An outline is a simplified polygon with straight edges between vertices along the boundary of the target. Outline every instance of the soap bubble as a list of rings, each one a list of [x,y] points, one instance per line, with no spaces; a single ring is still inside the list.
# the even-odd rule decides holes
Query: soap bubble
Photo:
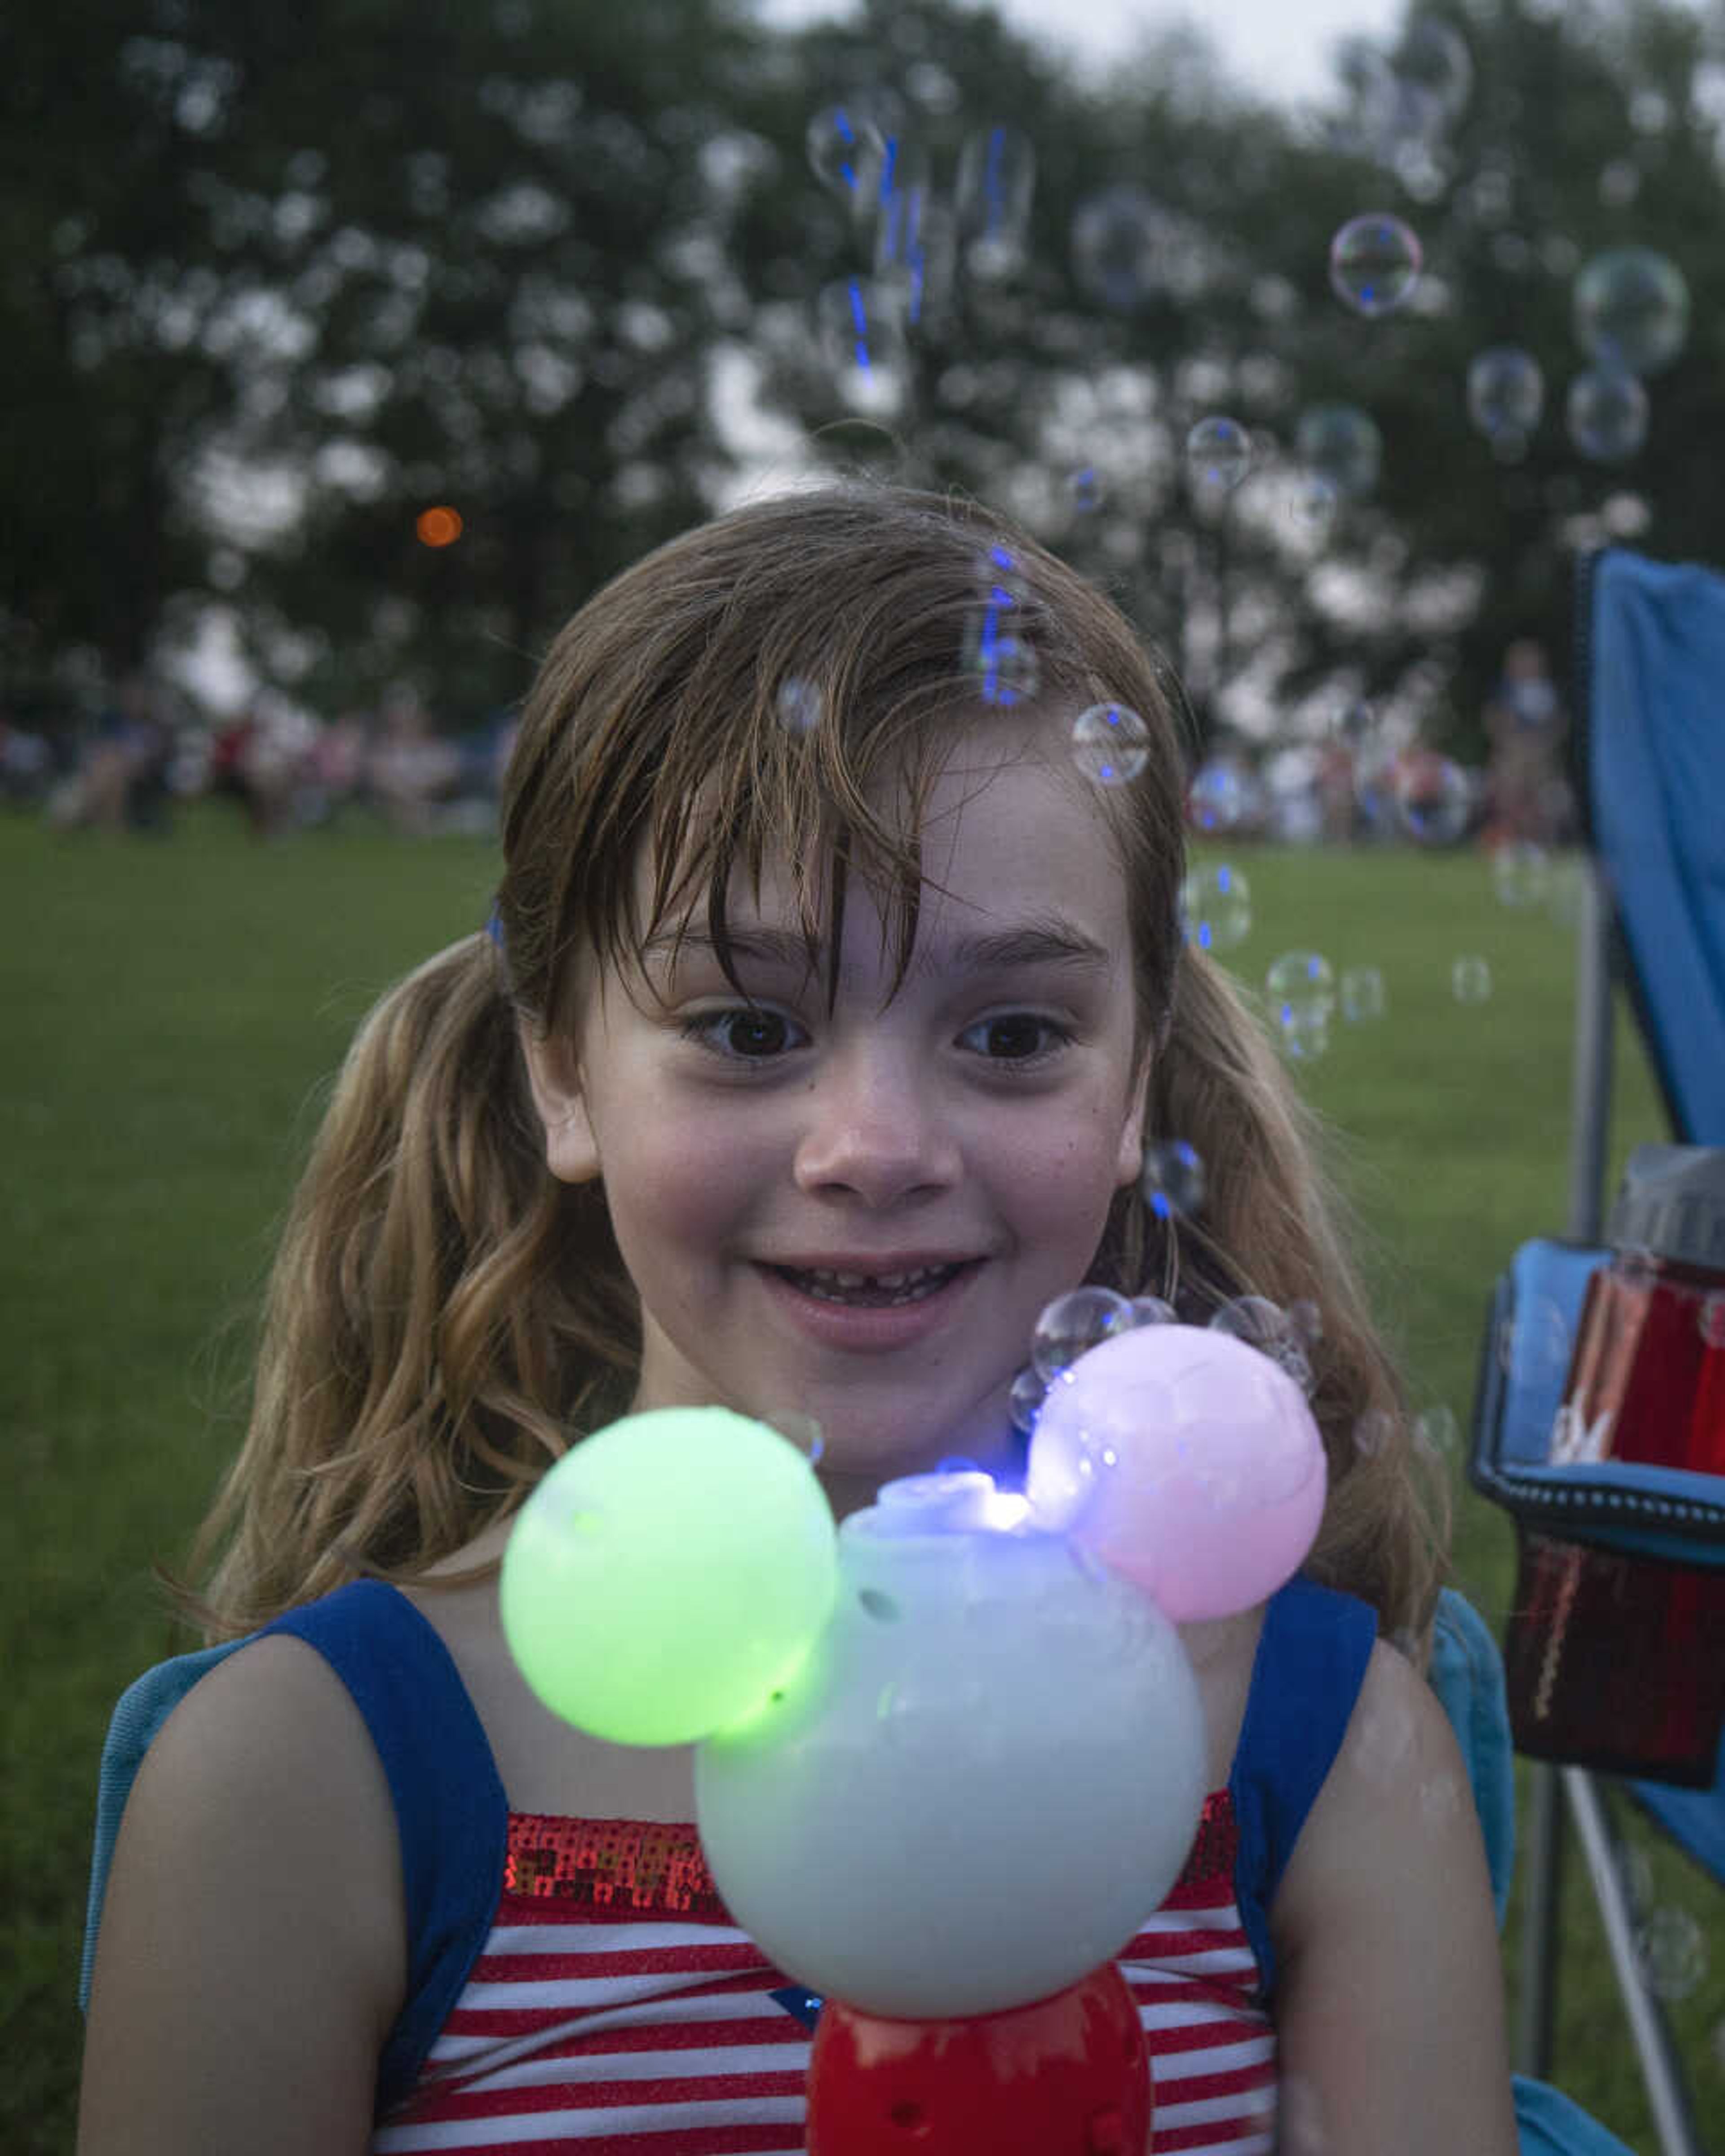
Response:
[[[787,732],[804,737],[816,731],[824,713],[824,696],[818,684],[792,675],[780,684],[775,700],[775,712],[779,726]]]
[[[1239,421],[1222,414],[1201,418],[1189,431],[1185,449],[1188,475],[1194,490],[1210,495],[1230,494],[1250,470],[1253,454],[1250,437]]]
[[[1032,1361],[1036,1372],[1046,1382],[1051,1382],[1086,1351],[1105,1339],[1129,1329],[1132,1322],[1129,1300],[1106,1287],[1083,1286],[1055,1299],[1040,1313],[1032,1337]]]
[[[1298,460],[1308,470],[1327,480],[1340,496],[1358,498],[1369,493],[1376,485],[1381,466],[1383,438],[1368,414],[1350,404],[1310,407],[1301,414],[1296,426],[1295,447]]]
[[[1292,1060],[1312,1061],[1326,1054],[1329,1043],[1329,1024],[1335,1005],[1333,972],[1327,960],[1320,954],[1298,951],[1284,953],[1271,963],[1266,980],[1280,1046]]]
[[[1686,279],[1671,259],[1645,248],[1633,246],[1607,250],[1589,259],[1577,276],[1573,292],[1574,325],[1578,341],[1599,367],[1639,377],[1663,371],[1678,357],[1686,340],[1691,300]]]
[[[1492,855],[1491,867],[1494,888],[1500,902],[1512,908],[1523,909],[1542,903],[1548,894],[1551,879],[1551,863],[1545,849],[1533,841],[1512,840],[1497,846]]]
[[[1624,460],[1635,454],[1645,442],[1649,415],[1647,393],[1635,375],[1595,367],[1575,376],[1568,392],[1566,414],[1568,433],[1575,446],[1591,460],[1607,463]]]
[[[1188,819],[1197,829],[1209,834],[1232,831],[1241,823],[1251,806],[1251,790],[1240,766],[1229,757],[1213,757],[1199,767],[1189,787],[1187,798]]]
[[[1402,306],[1411,295],[1421,270],[1422,253],[1417,236],[1402,219],[1388,212],[1373,211],[1352,218],[1336,232],[1330,246],[1329,274],[1332,288],[1346,305],[1368,318],[1380,316]]]
[[[936,196],[922,166],[913,177],[901,160],[891,184],[883,188],[876,228],[875,270],[877,289],[893,291],[907,326],[920,327],[950,297],[956,261],[957,236],[952,210]]]
[[[1066,483],[1066,491],[1073,510],[1079,514],[1089,514],[1101,507],[1107,498],[1105,480],[1094,465],[1086,465],[1069,474]]]
[[[1489,999],[1492,991],[1492,980],[1489,963],[1484,957],[1475,954],[1463,954],[1454,960],[1451,969],[1451,988],[1455,1001],[1466,1005],[1480,1004]]]
[[[1141,1186],[1147,1206],[1158,1219],[1194,1216],[1202,1208],[1205,1193],[1205,1171],[1201,1158],[1188,1141],[1176,1139],[1155,1142],[1146,1147]]]
[[[1445,1404],[1439,1404],[1420,1413],[1414,1421],[1414,1435],[1415,1445],[1439,1459],[1446,1460],[1453,1455],[1458,1445],[1458,1424],[1453,1410]]]
[[[1073,753],[1081,771],[1096,783],[1110,787],[1127,784],[1140,775],[1149,761],[1149,732],[1142,716],[1127,706],[1101,703],[1086,709],[1075,722],[1072,733]]]
[[[1443,846],[1455,842],[1466,830],[1472,810],[1473,791],[1466,773],[1450,758],[1426,752],[1404,758],[1397,768],[1394,789],[1397,813],[1403,829],[1419,844]]]
[[[879,194],[888,153],[886,140],[875,111],[859,100],[824,107],[812,117],[806,130],[805,146],[810,167],[824,187],[853,203],[872,208]]]
[[[1393,1445],[1396,1430],[1396,1419],[1389,1410],[1373,1408],[1364,1412],[1354,1424],[1353,1436],[1355,1450],[1362,1458],[1373,1459],[1384,1455]]]
[[[1008,707],[1034,698],[1040,681],[1040,668],[1033,645],[1018,635],[992,631],[984,610],[973,622],[969,670],[974,675],[983,701]]]
[[[1046,1392],[1046,1383],[1034,1365],[1027,1365],[1016,1374],[1009,1392],[1009,1409],[1014,1428],[1022,1435],[1028,1435],[1034,1430],[1037,1416]]]
[[[973,275],[985,280],[1000,280],[1021,266],[1025,255],[1034,181],[1035,154],[1030,138],[1013,127],[997,124],[968,136],[960,147],[954,192],[955,210],[967,267]]]
[[[1653,1909],[1635,1936],[1636,1953],[1650,1988],[1662,1999],[1676,2000],[1689,1997],[1701,1984],[1707,1968],[1707,1939],[1696,1919],[1686,1910],[1672,1906]]]
[[[1312,1373],[1306,1345],[1299,1327],[1289,1312],[1266,1297],[1246,1295],[1225,1301],[1211,1317],[1209,1329],[1237,1338],[1266,1354],[1308,1393],[1312,1383]]]
[[[1340,999],[1343,1019],[1351,1023],[1366,1023],[1383,1017],[1387,1009],[1387,996],[1383,974],[1377,967],[1364,965],[1345,969],[1340,978]]]
[[[1179,1323],[1178,1313],[1173,1306],[1161,1297],[1147,1294],[1131,1298],[1132,1322],[1134,1328],[1147,1326]]]
[[[1307,1062],[1317,1060],[1327,1052],[1330,1043],[1330,1014],[1314,1008],[1282,1011],[1277,1018],[1277,1042],[1283,1053],[1293,1062]]]
[[[1040,675],[1034,649],[1023,625],[1029,587],[1009,548],[996,546],[979,558],[978,567],[978,598],[968,619],[963,660],[965,669],[976,678],[983,701],[1007,706],[1032,698]]]
[[[1322,540],[1329,531],[1337,512],[1341,496],[1333,480],[1322,473],[1304,470],[1296,474],[1289,501],[1289,518],[1295,528],[1310,539]]]
[[[853,275],[824,287],[816,298],[816,319],[824,353],[846,401],[869,413],[895,410],[904,396],[908,362],[903,294],[888,282]]]
[[[1327,1016],[1333,1009],[1335,999],[1333,971],[1328,960],[1321,954],[1306,951],[1293,951],[1283,953],[1272,962],[1266,974],[1266,990],[1273,1008],[1282,1016],[1317,1010]]]
[[[1469,413],[1475,426],[1494,443],[1506,437],[1515,437],[1522,445],[1537,428],[1543,408],[1544,380],[1538,360],[1522,346],[1497,346],[1481,351],[1469,364],[1466,388]]]
[[[1221,864],[1191,870],[1183,883],[1181,901],[1188,938],[1203,950],[1219,952],[1235,947],[1250,934],[1251,921],[1250,886],[1245,875],[1230,865]]]
[[[1128,311],[1142,306],[1165,285],[1173,238],[1173,223],[1167,211],[1140,188],[1122,184],[1107,188],[1081,203],[1074,216],[1071,237],[1074,268],[1079,284],[1091,298],[1112,309]]]
[[[1471,90],[1474,71],[1471,55],[1465,40],[1449,22],[1435,15],[1416,16],[1408,25],[1390,62],[1394,76],[1430,100],[1431,106],[1440,123],[1454,122],[1465,107]]]

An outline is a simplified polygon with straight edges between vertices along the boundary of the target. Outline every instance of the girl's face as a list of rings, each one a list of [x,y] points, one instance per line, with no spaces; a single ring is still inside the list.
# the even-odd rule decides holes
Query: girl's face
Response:
[[[728,923],[742,1000],[704,939],[705,907],[689,917],[681,952],[649,942],[638,979],[609,973],[585,988],[578,1037],[567,1045],[525,1040],[553,1173],[570,1183],[601,1178],[617,1240],[641,1299],[644,1350],[636,1408],[716,1403],[768,1419],[812,1415],[821,1427],[823,1478],[848,1488],[931,1467],[949,1455],[1002,1468],[1013,1450],[1007,1396],[1044,1305],[1079,1283],[1092,1261],[1115,1192],[1140,1173],[1147,1065],[1135,1055],[1133,979],[1123,875],[1095,798],[1076,772],[994,731],[961,736],[934,788],[921,838],[927,879],[911,968],[896,992],[880,910],[855,880],[845,910],[836,1003],[829,1013],[826,963],[809,972],[795,901],[782,872],[735,892]]]

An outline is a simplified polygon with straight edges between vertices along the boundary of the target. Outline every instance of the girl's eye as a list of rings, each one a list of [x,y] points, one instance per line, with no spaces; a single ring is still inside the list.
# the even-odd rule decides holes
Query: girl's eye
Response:
[[[683,1034],[721,1055],[741,1060],[762,1060],[778,1055],[796,1044],[791,1037],[799,1030],[783,1015],[768,1009],[743,1006],[700,1014],[685,1022]]]
[[[981,1053],[990,1060],[1005,1062],[1034,1061],[1056,1051],[1071,1039],[1067,1029],[1051,1020],[1026,1014],[1014,1014],[983,1021],[968,1029],[963,1039],[978,1046]]]

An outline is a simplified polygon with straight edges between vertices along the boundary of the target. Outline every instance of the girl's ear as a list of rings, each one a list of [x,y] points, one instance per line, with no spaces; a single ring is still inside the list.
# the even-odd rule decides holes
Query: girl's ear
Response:
[[[545,1132],[547,1165],[555,1178],[576,1185],[597,1179],[601,1173],[598,1150],[588,1111],[574,1045],[565,1038],[546,1038],[525,1019],[518,1021],[517,1030],[534,1102]]]
[[[1123,1188],[1137,1181],[1143,1172],[1147,1100],[1153,1048],[1147,1046],[1141,1056],[1128,1104],[1128,1111],[1122,1127],[1117,1161],[1117,1187]]]

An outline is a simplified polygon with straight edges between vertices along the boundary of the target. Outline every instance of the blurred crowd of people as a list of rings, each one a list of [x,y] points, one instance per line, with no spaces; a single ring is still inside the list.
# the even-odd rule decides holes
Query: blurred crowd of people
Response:
[[[233,715],[204,716],[177,690],[144,674],[126,677],[94,714],[55,726],[30,725],[0,707],[0,799],[38,809],[55,829],[167,833],[176,804],[212,795],[231,800],[259,839],[276,839],[362,811],[408,834],[459,829],[484,834],[495,828],[498,790],[516,730],[513,710],[500,711],[459,734],[441,731],[423,696],[404,684],[388,691],[375,711],[354,709],[326,721],[274,691],[262,691]]]
[[[1541,645],[1526,639],[1508,647],[1501,676],[1482,713],[1488,747],[1483,765],[1464,765],[1417,738],[1404,738],[1362,703],[1347,712],[1317,741],[1265,745],[1236,741],[1214,747],[1194,773],[1188,794],[1188,824],[1200,835],[1303,844],[1414,843],[1434,846],[1474,843],[1493,853],[1509,846],[1561,847],[1577,837],[1575,802],[1564,764],[1568,721]]]
[[[213,794],[233,801],[259,838],[277,838],[362,810],[403,834],[493,830],[502,774],[516,735],[516,713],[503,709],[459,734],[439,730],[424,698],[406,684],[389,690],[376,710],[351,710],[326,721],[272,690],[259,693],[241,711],[212,721],[164,685],[141,674],[126,678],[92,718],[59,729],[30,728],[0,712],[0,798],[38,807],[55,828],[167,832],[175,803]],[[1189,793],[1189,823],[1201,835],[1311,844],[1413,840],[1425,844],[1560,846],[1575,837],[1575,808],[1563,762],[1567,721],[1542,647],[1527,639],[1511,645],[1483,716],[1490,749],[1484,767],[1464,767],[1429,747],[1388,737],[1361,705],[1314,742],[1219,746],[1195,771]]]

